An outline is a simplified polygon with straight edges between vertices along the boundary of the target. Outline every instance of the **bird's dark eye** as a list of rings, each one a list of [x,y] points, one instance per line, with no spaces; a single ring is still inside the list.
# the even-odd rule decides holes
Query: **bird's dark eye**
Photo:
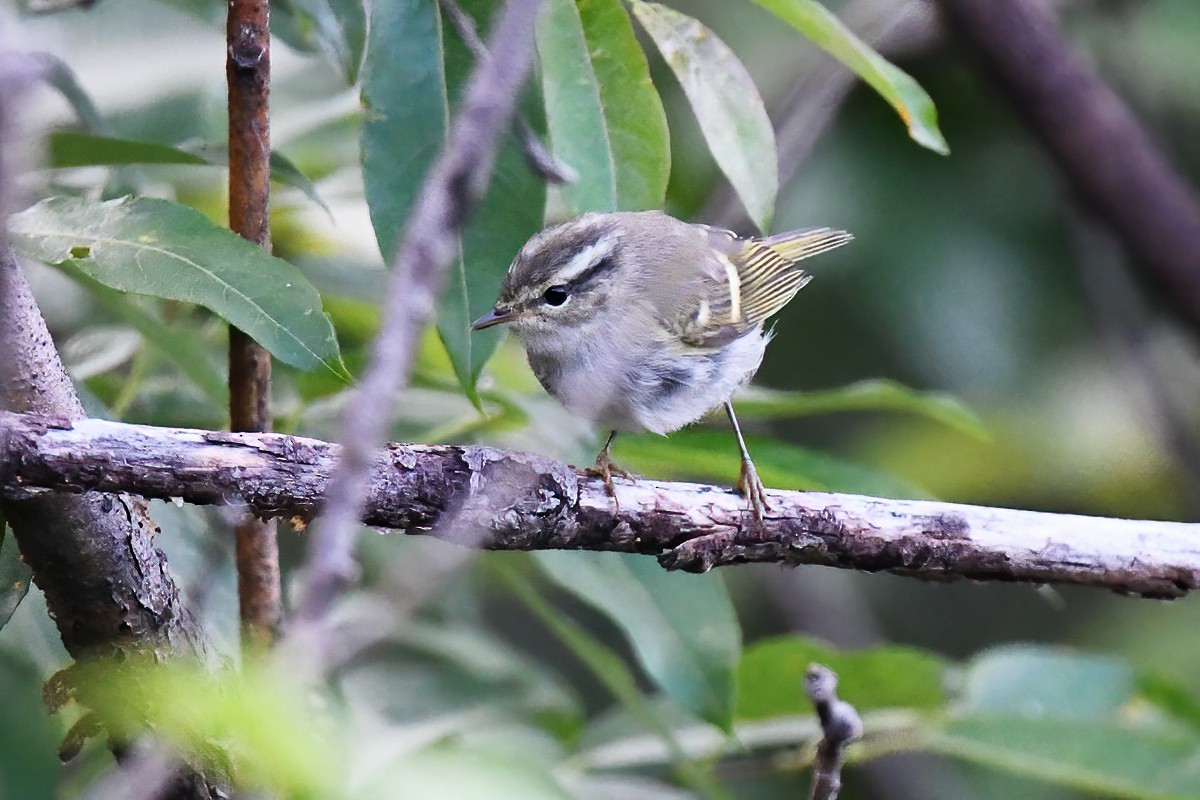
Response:
[[[557,285],[548,288],[543,295],[543,299],[546,304],[553,306],[562,306],[569,298],[569,292],[565,286]]]

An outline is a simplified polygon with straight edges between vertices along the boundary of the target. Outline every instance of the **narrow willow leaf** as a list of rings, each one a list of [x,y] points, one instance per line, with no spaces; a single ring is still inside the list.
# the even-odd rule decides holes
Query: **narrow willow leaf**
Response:
[[[221,147],[198,147],[187,149],[147,141],[135,140],[79,132],[59,131],[48,135],[48,167],[59,168],[94,166],[143,165],[197,165],[228,166],[228,151]],[[270,154],[271,177],[274,181],[296,187],[328,213],[329,209],[317,193],[315,185],[299,169],[293,162],[276,152]]]
[[[985,425],[979,418],[954,397],[940,392],[919,392],[892,380],[879,379],[858,382],[834,389],[807,391],[779,391],[752,387],[740,393],[735,402],[738,415],[747,419],[778,419],[820,414],[855,411],[907,413],[934,421],[967,435],[981,439],[989,438]]]
[[[578,180],[562,187],[563,196],[574,214],[590,211],[608,212],[617,210],[616,168],[596,75],[590,59],[576,0],[547,0],[537,20],[536,37],[551,145],[554,155],[578,173]]]
[[[653,560],[630,554],[544,551],[534,555],[546,574],[564,589],[608,616],[625,634],[650,678],[668,695],[701,718],[728,730],[732,723],[734,695],[733,673],[740,654],[741,636],[734,609],[720,577],[715,572],[700,576],[664,572]]]
[[[791,25],[852,70],[893,106],[907,127],[910,137],[922,146],[941,154],[949,154],[949,148],[938,126],[936,109],[931,99],[914,79],[887,61],[853,33],[833,14],[815,0],[753,0],[758,4]]]
[[[716,162],[729,180],[755,224],[765,233],[770,225],[778,189],[778,168],[774,133],[762,99],[750,75],[731,49],[699,21],[659,4],[633,0],[633,11],[682,85]]]
[[[907,499],[928,498],[928,493],[900,478],[874,469],[842,460],[828,454],[776,440],[750,436],[747,440],[750,453],[761,477],[768,489],[813,490],[841,492]],[[654,479],[709,480],[732,486],[739,479],[740,457],[731,431],[702,428],[691,428],[675,432],[665,438],[651,435],[621,436],[615,440],[614,451],[618,462]]]
[[[10,218],[11,242],[26,256],[54,266],[69,262],[90,277],[110,288],[202,305],[246,333],[282,361],[304,370],[323,366],[345,377],[332,324],[323,312],[318,293],[299,270],[189,208],[160,199],[128,197],[100,203],[70,196],[48,199]]]
[[[502,141],[488,189],[463,229],[461,240],[461,260],[453,267],[438,309],[437,328],[462,389],[477,407],[482,407],[475,385],[480,373],[505,333],[497,328],[472,333],[470,323],[492,308],[509,263],[525,241],[542,227],[546,194],[545,183],[527,167],[519,137],[510,131]],[[453,97],[461,93],[476,61],[453,30],[444,31],[445,72],[449,94]],[[520,102],[519,111],[536,131],[543,127],[541,97],[532,85]],[[460,0],[461,7],[474,18],[480,30],[487,30],[496,5],[488,0]]]
[[[146,141],[133,140],[73,131],[56,131],[47,135],[48,153],[48,165],[55,168],[141,164],[173,164],[206,165],[213,162],[201,156],[172,146]]]
[[[372,4],[366,56],[363,67],[361,98],[365,111],[361,136],[363,173],[367,205],[384,261],[389,264],[395,253],[407,215],[423,179],[442,146],[448,123],[448,106],[439,9],[435,0],[376,0]]]
[[[648,699],[644,697],[633,674],[620,657],[587,631],[553,606],[517,571],[497,561],[491,561],[492,568],[514,594],[584,665],[596,680],[608,690],[630,716],[659,737],[668,751],[681,780],[701,796],[719,798],[724,796],[709,773],[691,759],[677,740],[671,727]]]
[[[650,78],[648,66],[628,16],[618,0],[549,0],[538,21],[537,38],[550,140],[555,156],[578,171],[580,179],[563,187],[562,194],[574,214],[590,211],[638,210],[662,207],[670,168],[669,134],[661,100]]]

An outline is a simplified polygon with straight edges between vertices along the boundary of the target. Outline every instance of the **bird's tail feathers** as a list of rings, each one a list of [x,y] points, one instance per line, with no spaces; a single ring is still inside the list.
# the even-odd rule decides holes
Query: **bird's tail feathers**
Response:
[[[794,262],[820,254],[844,245],[853,239],[853,235],[845,231],[828,228],[814,228],[776,234],[759,240],[763,246],[768,247],[784,259]]]

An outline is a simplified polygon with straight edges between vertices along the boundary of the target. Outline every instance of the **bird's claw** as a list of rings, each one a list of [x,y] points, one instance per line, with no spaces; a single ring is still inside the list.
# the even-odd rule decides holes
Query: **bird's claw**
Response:
[[[765,517],[767,509],[766,490],[752,461],[743,460],[737,488],[747,501],[751,512],[755,520],[757,532],[761,535],[765,533]]]
[[[594,466],[584,470],[585,474],[600,478],[604,485],[607,494],[613,499],[618,514],[620,512],[620,506],[612,479],[613,474],[629,480],[635,480],[637,475],[620,467],[613,462],[605,449],[597,458]]]

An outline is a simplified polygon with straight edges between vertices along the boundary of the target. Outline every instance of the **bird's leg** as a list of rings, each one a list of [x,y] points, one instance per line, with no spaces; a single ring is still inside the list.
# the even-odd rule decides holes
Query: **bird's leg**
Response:
[[[616,501],[616,495],[612,480],[613,474],[629,479],[634,479],[634,475],[616,465],[611,459],[610,447],[618,432],[614,429],[610,433],[596,459],[594,466],[585,471],[589,474],[600,477],[603,481],[607,494]]]
[[[765,488],[759,476],[747,449],[742,432],[734,411],[731,401],[725,401],[724,406],[736,437],[741,457],[741,470],[737,488],[746,499],[757,523],[760,532],[764,530],[764,520],[766,512],[766,503]]]

